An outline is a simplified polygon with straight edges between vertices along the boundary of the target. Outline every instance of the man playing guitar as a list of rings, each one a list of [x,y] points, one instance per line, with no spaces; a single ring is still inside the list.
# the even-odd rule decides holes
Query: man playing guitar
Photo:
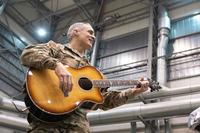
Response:
[[[61,111],[60,106],[52,109],[50,107],[50,111],[46,111],[38,105],[43,105],[44,101],[33,100],[33,97],[37,97],[37,94],[40,94],[39,91],[42,91],[42,87],[47,85],[41,85],[42,82],[38,81],[38,83],[36,86],[32,81],[32,76],[37,76],[37,73],[33,73],[39,70],[48,69],[53,71],[58,79],[59,84],[59,88],[64,94],[60,96],[64,99],[70,97],[76,85],[73,81],[73,74],[66,67],[77,69],[90,65],[88,61],[84,55],[87,49],[91,49],[95,39],[93,27],[88,23],[83,23],[79,22],[72,25],[70,27],[67,34],[69,43],[64,45],[50,41],[44,44],[31,45],[25,48],[21,56],[21,60],[22,64],[34,70],[33,71],[29,71],[27,75],[28,83],[26,85],[27,88],[32,87],[39,92],[35,93],[28,90],[26,91],[29,98],[28,102],[26,104],[30,110],[30,112],[28,115],[28,120],[32,129],[28,132],[35,133],[47,133],[51,132],[58,133],[76,133],[74,132],[83,133],[89,133],[89,123],[86,117],[88,110],[93,110],[99,108],[103,110],[107,110],[124,104],[126,103],[128,99],[148,90],[149,81],[141,79],[135,87],[122,91],[107,91],[107,89],[101,89],[101,94],[103,98],[103,102],[98,104],[92,104],[89,102],[84,103],[80,106],[71,111],[66,113],[61,113],[62,120],[53,119],[57,116],[55,112]],[[44,95],[39,98],[45,98],[51,91],[56,98],[57,92],[52,92],[52,88],[47,88],[47,91],[40,93]],[[49,106],[55,102],[61,103],[63,101],[56,101],[46,99],[45,105]],[[35,107],[38,109],[31,109],[31,106]],[[51,118],[50,122],[48,122],[47,118]],[[54,84],[50,82],[46,81],[50,84]],[[39,74],[38,78],[41,76]],[[60,91],[58,94],[60,95]],[[67,103],[63,105],[67,105]]]

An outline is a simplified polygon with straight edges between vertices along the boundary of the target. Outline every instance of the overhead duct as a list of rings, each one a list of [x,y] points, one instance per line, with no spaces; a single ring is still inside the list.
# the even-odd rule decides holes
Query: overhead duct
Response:
[[[157,58],[158,56],[157,65],[157,81],[162,85],[166,86],[167,76],[166,59],[166,49],[168,42],[169,38],[170,26],[170,19],[166,10],[161,4],[159,7],[159,25],[158,23],[159,29],[158,28],[159,32],[159,36],[157,52]]]
[[[176,100],[176,102],[172,101],[160,102],[159,103],[143,104],[138,106],[134,106],[123,108],[117,108],[112,110],[106,111],[99,111],[88,113],[88,118],[92,126],[93,125],[107,124],[122,123],[136,121],[140,120],[138,118],[138,117],[142,118],[146,120],[159,118],[177,116],[184,115],[188,115],[190,112],[200,106],[200,98],[192,98],[185,100]]]

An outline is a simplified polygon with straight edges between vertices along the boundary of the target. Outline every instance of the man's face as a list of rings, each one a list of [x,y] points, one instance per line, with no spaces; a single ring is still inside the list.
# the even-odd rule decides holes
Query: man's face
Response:
[[[79,40],[82,44],[85,49],[87,49],[91,48],[95,40],[94,31],[92,27],[90,26],[92,25],[87,24],[86,23],[83,27],[78,29],[78,38]]]

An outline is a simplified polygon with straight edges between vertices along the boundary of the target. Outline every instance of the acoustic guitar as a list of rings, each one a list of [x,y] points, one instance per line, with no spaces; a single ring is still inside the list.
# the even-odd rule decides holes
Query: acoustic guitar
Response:
[[[65,96],[63,92],[59,87],[59,80],[54,70],[46,69],[41,70],[30,68],[27,73],[26,80],[26,88],[27,94],[25,98],[25,103],[27,107],[32,114],[38,118],[43,121],[50,122],[54,122],[62,120],[66,116],[71,112],[81,105],[83,102],[88,101],[99,104],[103,103],[104,101],[99,88],[105,88],[113,86],[129,86],[140,85],[140,82],[137,80],[109,80],[105,79],[101,72],[100,72],[94,67],[90,66],[86,66],[78,69],[76,69],[69,67],[65,68],[72,74],[72,79],[73,87],[71,92],[69,92],[68,96]],[[151,91],[155,90],[159,90],[161,88],[157,82],[150,81],[150,85]]]

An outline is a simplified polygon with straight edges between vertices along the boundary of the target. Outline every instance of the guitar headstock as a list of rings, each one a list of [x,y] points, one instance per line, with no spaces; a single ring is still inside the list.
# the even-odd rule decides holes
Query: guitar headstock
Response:
[[[149,88],[151,88],[150,92],[151,90],[151,92],[156,91],[158,91],[163,88],[159,85],[159,82],[153,80],[148,78],[147,80],[149,81]]]

